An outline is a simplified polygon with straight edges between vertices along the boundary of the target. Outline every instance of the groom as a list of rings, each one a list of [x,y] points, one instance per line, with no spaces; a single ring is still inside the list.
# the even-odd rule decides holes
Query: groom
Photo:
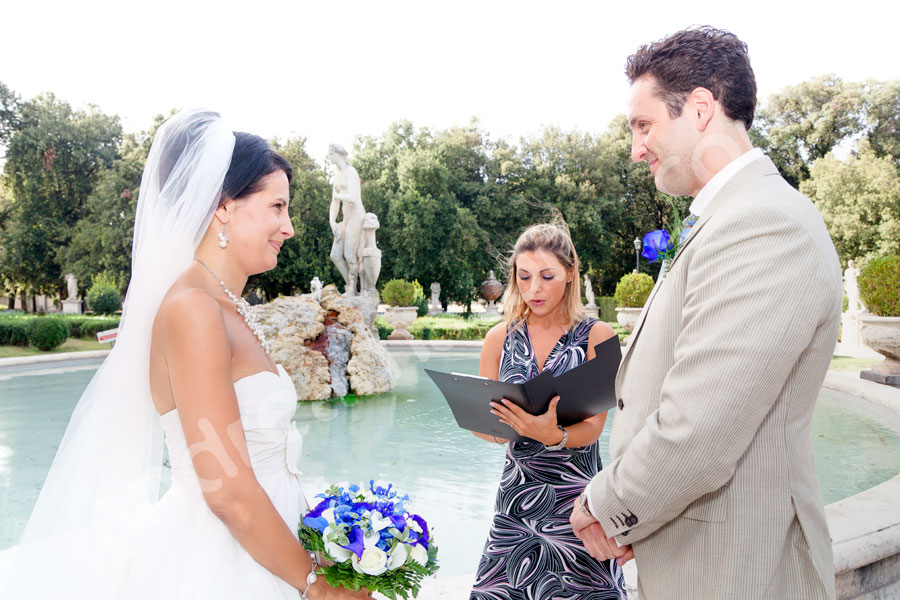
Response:
[[[810,427],[813,408],[834,349],[842,304],[841,272],[833,244],[814,205],[781,178],[775,166],[748,138],[756,103],[756,86],[745,44],[729,32],[704,27],[685,30],[639,49],[627,62],[627,75],[632,85],[629,120],[633,134],[632,159],[647,162],[660,192],[694,197],[690,210],[698,219],[647,302],[625,353],[616,381],[618,404],[610,445],[612,463],[594,477],[570,516],[573,528],[595,558],[637,561],[639,594],[642,599],[829,599],[835,596],[831,546],[815,472]]]

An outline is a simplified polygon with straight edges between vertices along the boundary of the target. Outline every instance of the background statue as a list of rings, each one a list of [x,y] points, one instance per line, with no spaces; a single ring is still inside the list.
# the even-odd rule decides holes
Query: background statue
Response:
[[[592,288],[592,284],[589,277],[585,276],[584,281],[584,289],[585,297],[587,301],[587,306],[592,307],[596,306],[595,303],[595,296]]]
[[[65,276],[66,283],[68,296],[65,300],[75,301],[77,300],[78,292],[78,283],[76,277],[70,273]]]
[[[345,296],[356,296],[359,276],[359,260],[363,231],[363,224],[366,214],[361,198],[359,175],[353,166],[348,162],[346,150],[341,145],[333,144],[329,146],[327,157],[337,169],[333,185],[332,198],[329,214],[329,220],[334,236],[330,257],[345,280]],[[340,211],[344,219],[340,222],[336,221]]]
[[[863,307],[860,299],[857,278],[859,274],[859,270],[855,265],[855,260],[848,260],[848,267],[844,273],[845,290],[848,298],[848,307],[846,312],[850,314],[855,314],[863,311]]]
[[[363,222],[363,233],[358,256],[360,265],[359,277],[360,283],[360,292],[364,295],[370,294],[374,291],[377,296],[376,283],[380,273],[382,253],[376,246],[375,231],[380,227],[377,215],[373,213],[366,213]]]
[[[439,282],[432,282],[430,286],[431,297],[430,306],[431,310],[436,311],[442,311],[442,305],[440,301],[440,297],[441,287]]]

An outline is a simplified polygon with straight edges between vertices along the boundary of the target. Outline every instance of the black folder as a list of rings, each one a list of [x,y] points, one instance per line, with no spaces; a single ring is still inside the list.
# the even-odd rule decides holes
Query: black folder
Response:
[[[543,414],[554,396],[561,396],[557,408],[557,417],[559,425],[568,426],[609,410],[616,405],[615,390],[615,378],[621,359],[621,349],[618,336],[614,336],[595,346],[596,357],[556,377],[548,370],[528,381],[520,384],[496,381],[482,377],[452,373],[446,373],[425,369],[445,397],[460,427],[472,431],[518,441],[531,439],[520,435],[510,427],[500,422],[498,417],[490,412],[490,402],[506,398],[533,415]]]

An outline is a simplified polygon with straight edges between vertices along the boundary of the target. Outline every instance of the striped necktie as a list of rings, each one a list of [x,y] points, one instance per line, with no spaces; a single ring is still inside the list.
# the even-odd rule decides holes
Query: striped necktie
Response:
[[[693,226],[698,220],[699,216],[692,213],[682,221],[683,226],[679,235],[678,244],[681,245],[689,236]]]

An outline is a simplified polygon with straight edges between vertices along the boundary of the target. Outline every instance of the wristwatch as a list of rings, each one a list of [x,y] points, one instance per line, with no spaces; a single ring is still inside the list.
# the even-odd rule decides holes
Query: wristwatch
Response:
[[[558,443],[554,445],[545,445],[545,450],[558,450],[564,448],[568,437],[568,433],[564,426],[557,425],[558,429],[563,432],[563,436],[562,440]]]

